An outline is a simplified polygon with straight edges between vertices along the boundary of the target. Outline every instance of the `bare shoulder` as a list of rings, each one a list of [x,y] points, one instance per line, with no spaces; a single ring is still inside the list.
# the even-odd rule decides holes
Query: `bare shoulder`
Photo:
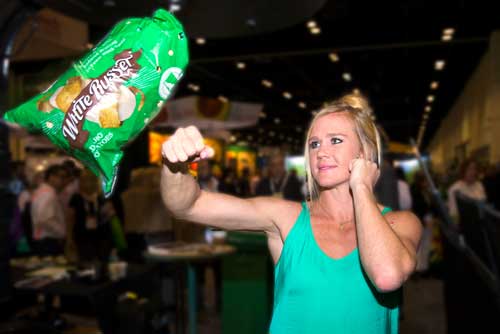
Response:
[[[255,204],[257,210],[262,211],[272,220],[274,224],[277,228],[277,232],[281,235],[290,228],[296,220],[300,213],[302,209],[301,203],[286,200],[276,197],[257,197],[252,199],[251,199]]]
[[[302,207],[300,203],[286,200],[276,197],[256,197],[251,199],[255,204],[258,210],[263,210],[267,212],[274,222],[279,223],[285,221],[292,220],[294,221],[300,212]]]

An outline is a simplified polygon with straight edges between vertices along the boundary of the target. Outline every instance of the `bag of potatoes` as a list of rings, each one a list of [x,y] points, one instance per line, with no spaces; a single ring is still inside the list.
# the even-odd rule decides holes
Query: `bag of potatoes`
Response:
[[[78,159],[102,179],[104,193],[110,196],[117,176],[118,166],[123,154],[123,146],[132,141],[157,114],[163,102],[169,98],[183,74],[188,63],[188,42],[181,24],[167,11],[159,8],[152,17],[126,19],[116,24],[106,37],[80,60],[76,62],[45,91],[19,106],[5,113],[4,118],[7,122],[17,123],[31,132],[42,132],[57,146]]]

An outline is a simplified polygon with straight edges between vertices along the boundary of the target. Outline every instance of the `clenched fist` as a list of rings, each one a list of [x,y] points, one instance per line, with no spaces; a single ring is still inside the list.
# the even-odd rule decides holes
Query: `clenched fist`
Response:
[[[210,147],[205,145],[202,135],[195,126],[190,126],[186,128],[178,128],[172,136],[162,144],[162,155],[166,164],[173,164],[196,161],[211,158],[214,154],[214,150]]]
[[[360,185],[364,185],[365,186],[372,191],[380,175],[380,171],[377,164],[371,161],[359,158],[357,159],[353,159],[350,163],[349,169],[351,174],[349,181],[351,189],[353,189]]]

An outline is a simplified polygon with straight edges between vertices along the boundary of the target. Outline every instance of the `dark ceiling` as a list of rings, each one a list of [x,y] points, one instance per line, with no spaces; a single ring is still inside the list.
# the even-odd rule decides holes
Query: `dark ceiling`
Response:
[[[272,32],[229,38],[206,38],[206,44],[198,45],[194,38],[206,36],[190,36],[191,63],[176,96],[195,94],[189,87],[196,85],[200,88],[197,94],[215,97],[223,96],[233,100],[259,102],[264,104],[264,114],[257,127],[234,131],[239,139],[265,144],[276,144],[283,141],[292,143],[296,151],[300,150],[305,130],[312,112],[328,101],[343,93],[358,89],[370,99],[378,122],[392,140],[408,143],[410,137],[417,139],[426,105],[432,106],[421,143],[426,146],[443,118],[450,109],[487,49],[489,37],[492,31],[500,28],[500,17],[493,1],[445,1],[411,0],[391,1],[330,0],[325,2],[319,9],[291,26]],[[155,8],[162,6],[167,8],[174,3],[180,4],[179,18],[189,14],[190,5],[200,1],[177,0],[163,1],[101,0],[84,1],[72,0],[38,0],[37,3],[85,20],[90,24],[92,42],[97,42],[116,21],[124,17],[150,15]],[[234,2],[246,7],[249,1],[210,1],[217,10],[210,13],[218,25],[232,15],[236,15]],[[296,14],[296,8],[287,8],[286,1],[275,1],[282,8],[271,12],[277,21],[288,15]],[[455,32],[451,41],[445,42],[441,40],[444,28],[454,28]],[[314,20],[321,30],[320,34],[312,35],[307,27],[308,20]],[[434,66],[436,60],[446,60],[443,71],[435,71]],[[340,61],[332,62],[329,58],[329,52],[336,52]],[[245,25],[260,25],[258,16],[251,22],[245,21]],[[262,79],[272,81],[271,89],[262,85]],[[353,79],[347,82],[342,75],[348,71]],[[434,80],[440,83],[435,91],[430,86]],[[436,98],[431,104],[426,101],[430,93]],[[283,98],[284,90],[292,94],[291,99]],[[188,35],[198,27],[186,26]],[[237,62],[245,63],[245,69],[237,69]],[[305,109],[299,106],[300,101],[305,104]],[[223,6],[233,2],[232,8]]]

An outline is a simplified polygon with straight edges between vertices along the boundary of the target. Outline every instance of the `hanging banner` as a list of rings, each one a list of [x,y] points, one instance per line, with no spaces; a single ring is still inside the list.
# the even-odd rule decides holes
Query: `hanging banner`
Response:
[[[173,127],[182,127],[194,125],[201,129],[229,129],[255,126],[259,120],[259,115],[263,107],[262,104],[227,101],[222,101],[218,99],[195,96],[191,96],[170,101],[164,104],[161,112],[152,124],[152,126],[162,127],[166,126]]]

